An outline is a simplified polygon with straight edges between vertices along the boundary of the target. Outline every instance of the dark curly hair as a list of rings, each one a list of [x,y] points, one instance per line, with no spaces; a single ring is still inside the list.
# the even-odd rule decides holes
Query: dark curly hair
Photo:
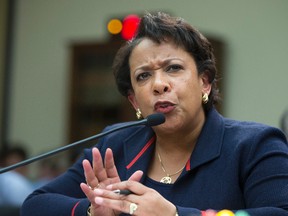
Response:
[[[180,46],[189,53],[195,60],[197,68],[199,74],[206,73],[212,86],[212,90],[209,96],[209,102],[203,106],[207,112],[219,99],[218,90],[216,84],[216,71],[215,58],[213,53],[213,49],[209,41],[197,30],[181,18],[171,16],[163,12],[159,12],[154,15],[149,13],[142,17],[136,35],[132,40],[128,41],[120,48],[115,57],[113,65],[113,71],[118,89],[122,95],[127,97],[132,88],[130,76],[130,72],[129,59],[132,51],[135,47],[138,44],[145,38],[147,38],[158,44],[172,40],[177,46]]]

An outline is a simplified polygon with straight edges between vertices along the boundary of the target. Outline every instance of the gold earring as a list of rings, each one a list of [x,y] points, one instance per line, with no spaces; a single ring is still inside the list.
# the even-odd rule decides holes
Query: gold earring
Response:
[[[136,110],[136,116],[138,120],[143,119],[142,113],[139,108]]]
[[[203,104],[207,104],[209,100],[209,97],[207,93],[204,93],[202,97],[202,100]]]

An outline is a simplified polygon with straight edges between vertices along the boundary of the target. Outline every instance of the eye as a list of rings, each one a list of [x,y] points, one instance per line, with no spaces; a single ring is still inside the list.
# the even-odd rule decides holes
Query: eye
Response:
[[[182,66],[177,64],[172,64],[174,65],[169,65],[166,69],[167,72],[176,72],[184,68]]]
[[[137,82],[138,81],[146,80],[150,75],[150,73],[148,72],[142,72],[144,73],[140,73],[136,78]]]

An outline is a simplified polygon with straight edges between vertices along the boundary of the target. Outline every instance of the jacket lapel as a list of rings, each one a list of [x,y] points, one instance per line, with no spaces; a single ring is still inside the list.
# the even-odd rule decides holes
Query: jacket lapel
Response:
[[[141,127],[134,133],[126,139],[124,141],[124,152],[126,168],[127,169],[126,176],[127,180],[136,170],[141,170],[145,173],[147,173],[147,169],[148,169],[151,158],[152,157],[155,145],[155,141],[156,137],[152,128],[148,127]]]
[[[210,161],[215,159],[220,156],[221,149],[224,132],[224,124],[223,117],[214,109],[213,109],[208,112],[204,126],[201,132],[193,152],[190,159],[190,163],[188,163],[186,167],[186,171],[192,170]]]

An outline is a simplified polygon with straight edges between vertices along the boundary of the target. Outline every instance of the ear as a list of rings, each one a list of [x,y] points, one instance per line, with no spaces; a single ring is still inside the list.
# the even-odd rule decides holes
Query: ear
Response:
[[[135,110],[137,110],[139,107],[136,99],[135,96],[134,92],[129,92],[128,97],[129,102],[131,103]]]
[[[212,86],[210,82],[209,83],[209,78],[206,72],[205,72],[201,74],[200,77],[202,84],[202,93],[207,93],[209,95],[211,91]]]

